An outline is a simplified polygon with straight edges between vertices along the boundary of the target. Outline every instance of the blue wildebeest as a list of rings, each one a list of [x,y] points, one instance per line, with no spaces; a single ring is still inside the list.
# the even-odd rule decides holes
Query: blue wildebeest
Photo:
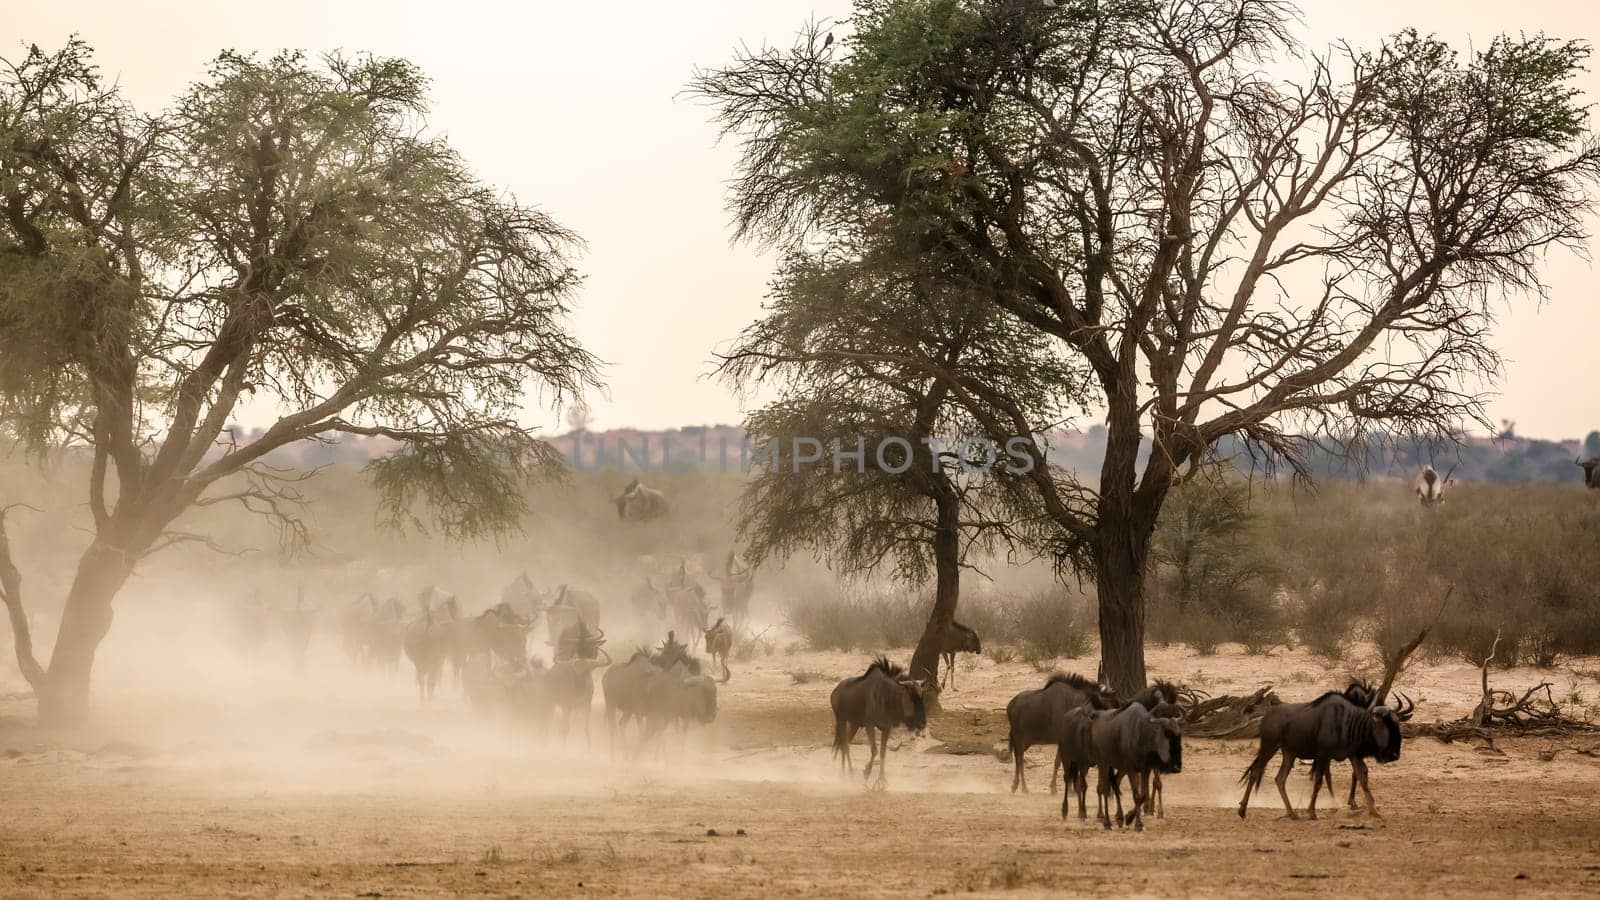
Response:
[[[1182,768],[1182,719],[1175,717],[1156,717],[1140,703],[1131,702],[1119,710],[1096,713],[1090,725],[1094,761],[1097,767],[1097,789],[1100,801],[1100,820],[1106,829],[1110,829],[1109,800],[1114,794],[1117,806],[1116,822],[1119,826],[1132,823],[1136,831],[1144,831],[1142,813],[1149,791],[1150,776],[1154,773],[1177,774]],[[1133,802],[1131,814],[1124,815],[1119,783],[1122,776],[1128,777]]]
[[[710,577],[717,581],[721,590],[720,609],[731,618],[736,628],[748,621],[750,600],[753,594],[753,569],[738,565],[735,551],[730,551],[726,559],[722,573],[711,573]]]
[[[1281,751],[1282,762],[1275,781],[1289,818],[1299,818],[1287,795],[1286,782],[1298,758],[1312,761],[1313,789],[1308,814],[1315,820],[1317,792],[1325,779],[1331,789],[1330,763],[1349,760],[1353,771],[1352,795],[1357,784],[1362,788],[1368,814],[1378,815],[1369,786],[1366,759],[1374,759],[1381,764],[1399,760],[1401,749],[1400,721],[1415,707],[1402,697],[1398,711],[1385,705],[1375,696],[1352,686],[1344,691],[1328,691],[1311,702],[1283,704],[1270,708],[1261,721],[1258,754],[1239,779],[1246,788],[1237,813],[1244,819],[1252,791],[1259,787],[1270,759]],[[1352,701],[1352,697],[1371,700],[1365,705]]]
[[[644,485],[635,477],[624,489],[622,493],[612,501],[616,507],[619,520],[643,521],[666,516],[671,509],[664,493]]]
[[[907,677],[903,668],[883,656],[873,661],[864,674],[842,680],[832,691],[830,703],[835,719],[833,751],[840,758],[842,770],[853,770],[849,746],[859,728],[866,728],[871,755],[863,777],[870,779],[874,763],[878,764],[878,779],[874,787],[880,790],[886,788],[886,764],[889,734],[897,727],[904,727],[916,734],[926,729],[926,709],[923,684]]]
[[[956,653],[977,654],[983,652],[979,635],[972,629],[958,622],[951,621],[942,631],[940,637],[940,654],[945,664],[945,677],[947,686],[953,691],[955,686]]]
[[[1115,697],[1100,686],[1079,675],[1058,672],[1050,676],[1042,688],[1019,692],[1006,706],[1009,729],[1007,742],[1014,764],[1013,793],[1020,789],[1027,792],[1025,773],[1025,754],[1030,747],[1042,744],[1058,744],[1066,711],[1085,704],[1102,710],[1116,707]],[[1059,754],[1052,764],[1051,793],[1055,791],[1056,768],[1060,765]]]
[[[437,605],[433,603],[435,593],[431,585],[418,596],[423,613],[406,627],[403,640],[404,653],[413,664],[420,699],[426,704],[432,700],[446,660],[453,658],[458,644],[458,633],[461,622],[459,604],[454,596],[448,596]]]

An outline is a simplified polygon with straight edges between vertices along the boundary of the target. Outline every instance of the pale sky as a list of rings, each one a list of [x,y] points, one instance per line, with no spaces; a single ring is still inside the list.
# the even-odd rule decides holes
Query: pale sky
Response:
[[[724,187],[736,157],[733,145],[717,146],[706,108],[678,94],[696,67],[724,64],[737,44],[784,43],[809,17],[841,19],[850,11],[846,0],[681,0],[677,2],[328,2],[281,0],[265,5],[196,0],[136,3],[120,0],[21,4],[0,0],[0,53],[16,57],[30,41],[52,51],[76,31],[96,49],[100,65],[142,109],[165,106],[223,48],[270,52],[290,46],[316,52],[341,49],[407,57],[433,79],[432,126],[445,134],[485,180],[545,209],[588,241],[580,266],[587,278],[573,325],[581,340],[607,363],[608,396],[590,398],[597,429],[738,422],[739,402],[721,383],[706,378],[715,353],[758,314],[773,261],[747,246],[731,246]],[[1597,360],[1595,271],[1588,261],[1564,255],[1549,260],[1550,301],[1540,311],[1520,300],[1501,319],[1496,339],[1509,364],[1491,415],[1516,419],[1520,434],[1570,438],[1600,426],[1600,364]],[[1436,33],[1464,49],[1502,31],[1539,32],[1600,43],[1600,5],[1574,0],[1524,0],[1518,3],[1447,0],[1319,0],[1303,3],[1305,44],[1317,48],[1341,37],[1360,47],[1408,25]],[[1600,102],[1600,76],[1590,74],[1581,87]],[[550,415],[530,410],[530,421],[554,421]]]

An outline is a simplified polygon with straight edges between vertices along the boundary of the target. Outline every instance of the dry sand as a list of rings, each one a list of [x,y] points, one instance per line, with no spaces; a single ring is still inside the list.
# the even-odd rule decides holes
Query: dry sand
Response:
[[[611,763],[598,712],[590,750],[578,733],[562,744],[538,741],[508,725],[474,721],[451,689],[432,710],[418,708],[405,666],[394,677],[349,671],[323,636],[304,675],[296,679],[271,655],[240,666],[227,652],[170,663],[159,678],[135,657],[109,653],[100,673],[96,727],[64,738],[32,727],[32,702],[12,692],[0,705],[0,895],[496,895],[869,896],[977,893],[1193,896],[1527,894],[1593,896],[1600,890],[1600,760],[1568,751],[1541,762],[1541,749],[1600,744],[1600,738],[1501,740],[1497,751],[1427,739],[1409,740],[1399,763],[1373,769],[1379,820],[1330,807],[1320,821],[1286,821],[1270,783],[1245,822],[1237,817],[1238,781],[1254,742],[1188,741],[1184,773],[1167,781],[1166,816],[1138,835],[1060,817],[1044,748],[1030,754],[1031,795],[1009,794],[1010,766],[989,756],[924,753],[940,740],[1003,741],[1005,701],[1043,679],[1030,665],[967,657],[926,738],[895,737],[887,792],[873,793],[839,775],[829,752],[828,692],[836,679],[862,671],[865,656],[781,651],[736,664],[715,727],[645,763]],[[1286,700],[1342,684],[1344,673],[1301,653],[1196,655],[1154,649],[1150,670],[1215,693],[1246,691],[1270,682]],[[1422,720],[1454,718],[1472,706],[1477,672],[1466,664],[1422,665],[1403,679]],[[1552,671],[1496,672],[1497,687],[1554,681],[1558,694],[1600,704],[1599,660],[1580,660]],[[1290,784],[1298,806],[1309,791],[1303,767]],[[1061,661],[1061,667],[1093,674],[1093,659]],[[789,672],[818,672],[818,679],[797,685]],[[1349,769],[1335,769],[1341,799]]]

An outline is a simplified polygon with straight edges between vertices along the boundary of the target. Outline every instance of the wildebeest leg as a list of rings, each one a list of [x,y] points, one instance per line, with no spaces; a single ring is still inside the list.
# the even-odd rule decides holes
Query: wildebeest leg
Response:
[[[1056,756],[1056,764],[1063,766],[1065,787],[1062,793],[1062,801],[1061,816],[1065,820],[1069,814],[1071,797],[1073,792],[1072,787],[1073,768],[1062,761],[1059,747]]]
[[[1112,828],[1109,816],[1109,800],[1111,777],[1111,771],[1108,766],[1102,765],[1097,768],[1097,817],[1107,831]]]
[[[1331,762],[1325,759],[1319,759],[1313,760],[1311,768],[1312,782],[1312,790],[1308,810],[1308,819],[1317,820],[1316,803],[1323,779],[1328,778],[1328,771],[1331,766]]]
[[[1135,832],[1142,832],[1144,828],[1142,820],[1143,808],[1149,796],[1149,783],[1150,773],[1147,771],[1129,775],[1129,781],[1133,802],[1129,816],[1129,821],[1134,825]]]
[[[1075,766],[1075,787],[1078,798],[1079,820],[1086,820],[1087,768],[1082,766]]]
[[[1153,792],[1149,795],[1147,811],[1153,811],[1157,818],[1164,819],[1164,806],[1161,774],[1157,771],[1153,776]]]
[[[1283,752],[1282,762],[1279,772],[1274,779],[1287,812],[1287,817],[1291,819],[1299,819],[1298,814],[1294,811],[1286,790],[1286,782],[1293,768],[1296,759],[1286,748]]]
[[[1351,761],[1352,769],[1352,781],[1359,781],[1366,805],[1366,812],[1373,817],[1381,817],[1375,806],[1374,799],[1369,787],[1368,776],[1368,768],[1363,760],[1353,757]]]
[[[869,745],[869,761],[864,770],[864,780],[870,779],[873,767],[877,760],[876,727],[868,723],[865,727]]]
[[[940,657],[944,661],[945,671],[942,681],[949,689],[954,689],[954,653],[941,652]]]
[[[890,728],[882,728],[879,732],[879,740],[881,747],[877,754],[878,764],[878,777],[876,783],[876,789],[883,790],[887,789],[886,767],[888,752],[888,741],[890,734]]]
[[[850,749],[854,739],[859,730],[860,726],[855,723],[848,723],[846,727],[847,731],[843,748],[842,770],[853,773],[853,762]]]
[[[1110,772],[1110,791],[1116,802],[1116,814],[1115,821],[1120,828],[1127,822],[1122,802],[1120,785],[1122,778],[1122,773],[1113,768]]]
[[[1014,776],[1011,791],[1016,794],[1020,786],[1022,792],[1027,793],[1024,768],[1027,747],[1018,743],[1013,735],[1011,742],[1011,747],[1014,763]]]
[[[1359,809],[1356,800],[1357,779],[1354,773],[1354,765],[1352,765],[1352,772],[1350,788],[1347,803],[1348,809],[1354,811]],[[1330,773],[1329,780],[1329,789],[1332,793],[1333,788]]]

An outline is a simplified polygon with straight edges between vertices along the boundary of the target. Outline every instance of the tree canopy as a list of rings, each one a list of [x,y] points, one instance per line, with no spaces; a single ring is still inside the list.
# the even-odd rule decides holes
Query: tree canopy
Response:
[[[522,509],[522,480],[557,470],[560,455],[519,422],[529,396],[559,402],[595,383],[597,365],[564,324],[579,278],[570,261],[579,240],[547,216],[482,183],[444,139],[427,132],[426,78],[409,62],[368,56],[222,53],[204,76],[159,114],[137,111],[97,71],[88,47],[76,39],[61,50],[0,63],[0,427],[35,452],[68,445],[94,454],[87,494],[96,534],[69,601],[51,670],[91,651],[109,625],[109,600],[137,559],[175,540],[205,540],[173,525],[192,506],[235,502],[275,519],[290,546],[310,537],[296,511],[299,478],[270,465],[270,453],[293,442],[351,434],[391,437],[399,449],[370,466],[391,523],[421,522],[420,502],[447,533],[471,537],[515,526]],[[244,407],[275,411],[276,420],[245,443],[229,427]],[[87,658],[72,666],[86,689]]]
[[[1276,0],[860,0],[843,41],[830,42],[813,26],[791,48],[748,51],[694,82],[742,153],[731,202],[740,235],[777,246],[800,246],[841,233],[875,231],[920,250],[958,285],[1058,343],[1091,373],[1108,434],[1098,483],[1046,469],[1034,482],[1071,558],[1088,559],[1099,583],[1102,644],[1109,676],[1120,690],[1144,684],[1142,569],[1166,492],[1202,469],[1226,437],[1304,472],[1305,453],[1326,433],[1354,439],[1374,428],[1451,440],[1465,420],[1483,420],[1481,384],[1500,369],[1489,331],[1503,295],[1542,290],[1538,266],[1547,250],[1581,246],[1600,156],[1572,81],[1589,56],[1587,46],[1540,36],[1496,39],[1465,58],[1437,39],[1405,31],[1369,50],[1340,45],[1314,53],[1296,45],[1293,7]],[[1275,79],[1266,69],[1297,63],[1300,79]],[[1017,421],[995,422],[1001,433],[1017,434]],[[1155,449],[1140,463],[1142,437]]]

